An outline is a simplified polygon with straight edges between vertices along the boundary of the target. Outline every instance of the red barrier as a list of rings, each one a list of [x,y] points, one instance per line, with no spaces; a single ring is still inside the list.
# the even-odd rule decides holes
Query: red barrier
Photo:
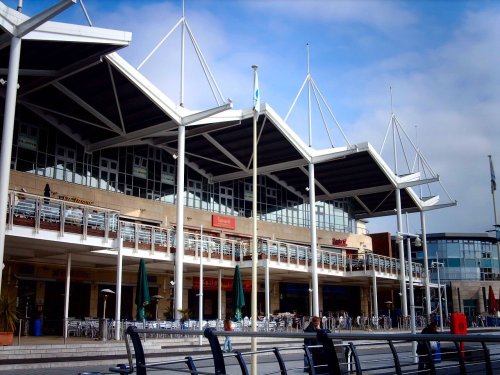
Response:
[[[467,333],[467,320],[465,314],[461,313],[452,313],[451,316],[450,326],[450,330],[452,334],[466,335]],[[464,355],[464,343],[460,341],[460,353],[463,358]]]

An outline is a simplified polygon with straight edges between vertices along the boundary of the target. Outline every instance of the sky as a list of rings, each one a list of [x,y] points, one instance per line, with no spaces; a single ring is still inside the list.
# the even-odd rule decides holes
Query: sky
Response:
[[[457,200],[457,206],[426,212],[427,233],[452,232],[482,233],[493,228],[494,216],[488,155],[492,155],[493,164],[500,177],[500,1],[474,0],[399,1],[395,0],[252,0],[187,0],[184,7],[187,23],[224,98],[231,98],[235,109],[251,108],[253,92],[253,64],[258,65],[259,85],[262,101],[267,103],[284,119],[308,74],[328,106],[321,109],[327,118],[325,126],[315,104],[311,110],[311,146],[318,149],[368,142],[379,152],[390,167],[403,173],[404,163],[393,161],[392,136],[386,137],[393,114],[407,139],[405,151],[397,151],[398,159],[405,155],[410,169],[415,172],[415,148],[419,150],[432,170],[440,176],[440,183],[414,189],[426,196],[439,194],[441,204]],[[133,32],[131,45],[118,53],[137,68],[182,17],[182,2],[178,0],[84,0],[84,5],[93,26]],[[180,103],[180,31],[177,27],[139,71],[176,103]],[[217,106],[189,39],[186,35],[186,51],[184,103],[190,109],[207,109]],[[307,86],[299,97],[286,123],[309,144]],[[88,22],[79,3],[57,16],[56,21],[84,24]],[[396,216],[368,221],[369,232],[396,231]],[[33,15],[58,1],[23,0],[23,13]],[[420,232],[420,215],[409,214],[407,231]],[[16,0],[3,2],[14,8],[19,4]]]

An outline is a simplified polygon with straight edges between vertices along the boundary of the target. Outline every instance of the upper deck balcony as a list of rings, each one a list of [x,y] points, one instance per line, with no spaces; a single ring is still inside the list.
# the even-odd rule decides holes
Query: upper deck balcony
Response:
[[[102,248],[115,249],[120,245],[114,240],[121,238],[123,242],[123,255],[157,259],[173,263],[176,249],[176,229],[120,220],[120,212],[69,200],[49,198],[17,191],[9,191],[7,221],[8,234],[14,235],[15,228],[32,228],[31,237],[36,238],[44,232],[57,232],[58,241],[72,243],[68,235],[78,235],[81,243],[101,238],[101,243],[108,243]],[[251,268],[251,240],[248,238],[237,240],[203,234],[199,231],[187,231],[184,235],[184,264],[199,264],[200,256],[204,258],[204,265],[231,268],[238,264],[243,268]],[[318,273],[325,276],[335,276],[355,278],[367,278],[374,273],[379,277],[396,280],[400,277],[401,267],[399,259],[369,253],[350,255],[345,252],[321,249],[317,250],[317,265]],[[257,250],[260,266],[306,273],[310,271],[312,256],[310,246],[302,245],[263,238],[259,238]],[[421,264],[412,262],[412,270],[417,283],[422,281],[425,273]],[[408,269],[409,264],[407,260],[404,269]]]

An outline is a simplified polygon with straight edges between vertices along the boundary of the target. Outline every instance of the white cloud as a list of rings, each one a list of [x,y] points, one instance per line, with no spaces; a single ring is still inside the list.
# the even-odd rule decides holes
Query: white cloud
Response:
[[[393,88],[394,111],[410,135],[416,134],[414,127],[418,126],[418,142],[434,170],[441,176],[444,186],[459,203],[458,207],[430,212],[427,216],[428,231],[483,231],[493,224],[487,155],[492,154],[495,165],[500,171],[500,128],[498,124],[500,117],[500,50],[497,43],[500,38],[500,8],[493,3],[457,3],[439,14],[433,2],[367,1],[240,1],[223,3],[210,1],[187,3],[187,17],[207,61],[224,95],[233,99],[236,108],[251,107],[252,64],[259,64],[259,81],[263,100],[270,103],[281,115],[285,115],[306,74],[306,41],[311,43],[311,66],[313,75],[351,142],[369,141],[379,150],[390,118],[390,103],[389,86]],[[121,52],[135,67],[181,17],[180,2],[117,2],[112,11],[101,12],[103,2],[89,0],[85,3],[96,26],[133,31],[133,44]],[[177,103],[179,100],[180,72],[179,39],[178,33],[167,42],[143,68],[142,72]],[[215,104],[189,46],[187,52],[185,102],[189,108],[207,108]],[[321,124],[315,124],[314,147],[325,147],[319,140],[325,138]],[[303,120],[291,124],[307,143],[307,131]],[[304,117],[304,108],[297,110],[297,117]],[[395,217],[388,220],[395,224]]]

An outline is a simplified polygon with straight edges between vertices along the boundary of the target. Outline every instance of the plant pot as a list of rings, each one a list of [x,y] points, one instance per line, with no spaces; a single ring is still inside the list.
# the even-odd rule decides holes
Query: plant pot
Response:
[[[13,332],[0,332],[0,346],[11,346],[13,343]]]

